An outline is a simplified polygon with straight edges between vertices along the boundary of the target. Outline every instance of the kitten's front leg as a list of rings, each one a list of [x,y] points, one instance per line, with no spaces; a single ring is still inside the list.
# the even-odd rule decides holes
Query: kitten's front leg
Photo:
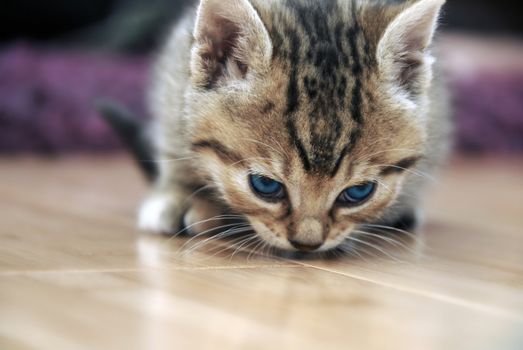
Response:
[[[225,214],[223,207],[211,199],[199,196],[190,196],[189,191],[172,189],[169,191],[155,191],[149,198],[145,200],[140,210],[139,217],[139,228],[152,233],[165,234],[173,234],[182,233],[191,235],[195,235],[207,232],[214,233],[214,228],[217,231],[224,221],[221,216]]]
[[[189,166],[179,161],[164,161],[159,163],[159,175],[155,182],[153,189],[149,197],[145,199],[139,211],[138,218],[138,224],[139,228],[150,233],[165,234],[177,234],[183,227],[183,217],[190,207],[190,197],[194,190],[195,186],[191,186],[187,179],[193,179],[194,177]],[[161,159],[178,159],[161,153]]]
[[[138,221],[138,225],[140,229],[151,233],[164,234],[176,234],[182,229],[183,217],[189,206],[185,202],[187,192],[174,187],[169,189],[161,189],[154,190],[151,194],[143,203],[139,210]]]

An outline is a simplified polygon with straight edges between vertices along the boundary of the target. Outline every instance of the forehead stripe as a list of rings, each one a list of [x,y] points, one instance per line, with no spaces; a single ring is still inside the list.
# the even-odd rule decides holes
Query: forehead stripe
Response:
[[[304,146],[297,133],[296,127],[293,121],[289,118],[286,124],[290,139],[292,143],[296,148],[299,156],[302,162],[303,166],[306,171],[311,171],[311,164],[307,153]]]
[[[274,16],[270,32],[275,42],[274,59],[280,59],[287,64],[288,74],[286,117],[286,126],[291,147],[295,148],[306,172],[324,172],[331,175],[337,173],[345,156],[353,150],[363,125],[364,83],[363,76],[368,68],[370,48],[364,38],[365,34],[359,23],[359,7],[355,1],[341,2],[334,0],[327,0],[319,2],[294,0],[286,0],[287,9],[295,16]],[[349,7],[349,17],[339,21],[340,5]],[[310,108],[307,117],[297,113],[302,109]]]

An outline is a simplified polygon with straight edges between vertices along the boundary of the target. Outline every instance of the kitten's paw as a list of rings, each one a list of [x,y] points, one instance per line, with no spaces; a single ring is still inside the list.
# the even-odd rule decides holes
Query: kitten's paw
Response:
[[[144,201],[139,211],[138,220],[138,225],[139,229],[153,233],[162,234],[175,234],[180,231],[182,223],[181,221],[184,210],[176,199],[171,196],[165,195],[153,195]]]

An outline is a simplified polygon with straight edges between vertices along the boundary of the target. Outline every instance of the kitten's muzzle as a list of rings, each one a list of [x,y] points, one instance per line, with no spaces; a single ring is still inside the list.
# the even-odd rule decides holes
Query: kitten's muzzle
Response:
[[[296,226],[296,231],[288,237],[290,244],[295,248],[299,250],[308,252],[317,250],[323,245],[325,241],[324,236],[324,226],[319,219],[312,218],[307,218],[300,221]]]

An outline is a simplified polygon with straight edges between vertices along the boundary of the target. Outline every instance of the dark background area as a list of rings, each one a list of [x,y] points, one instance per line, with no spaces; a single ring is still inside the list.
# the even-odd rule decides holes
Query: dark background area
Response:
[[[101,48],[139,52],[146,51],[157,46],[163,36],[161,34],[192,0],[17,0],[4,0],[0,13],[0,42],[4,43],[20,40],[93,46]],[[523,36],[523,23],[520,10],[522,2],[515,0],[448,0],[442,28],[447,30],[456,29],[483,33],[506,34],[517,36]]]
[[[48,1],[30,0],[7,0],[0,8],[0,43],[7,44],[14,41],[26,41],[50,44],[60,44],[84,47],[92,47],[134,52],[143,52],[155,47],[161,42],[163,34],[173,21],[182,13],[184,8],[191,4],[193,0],[52,0]]]

